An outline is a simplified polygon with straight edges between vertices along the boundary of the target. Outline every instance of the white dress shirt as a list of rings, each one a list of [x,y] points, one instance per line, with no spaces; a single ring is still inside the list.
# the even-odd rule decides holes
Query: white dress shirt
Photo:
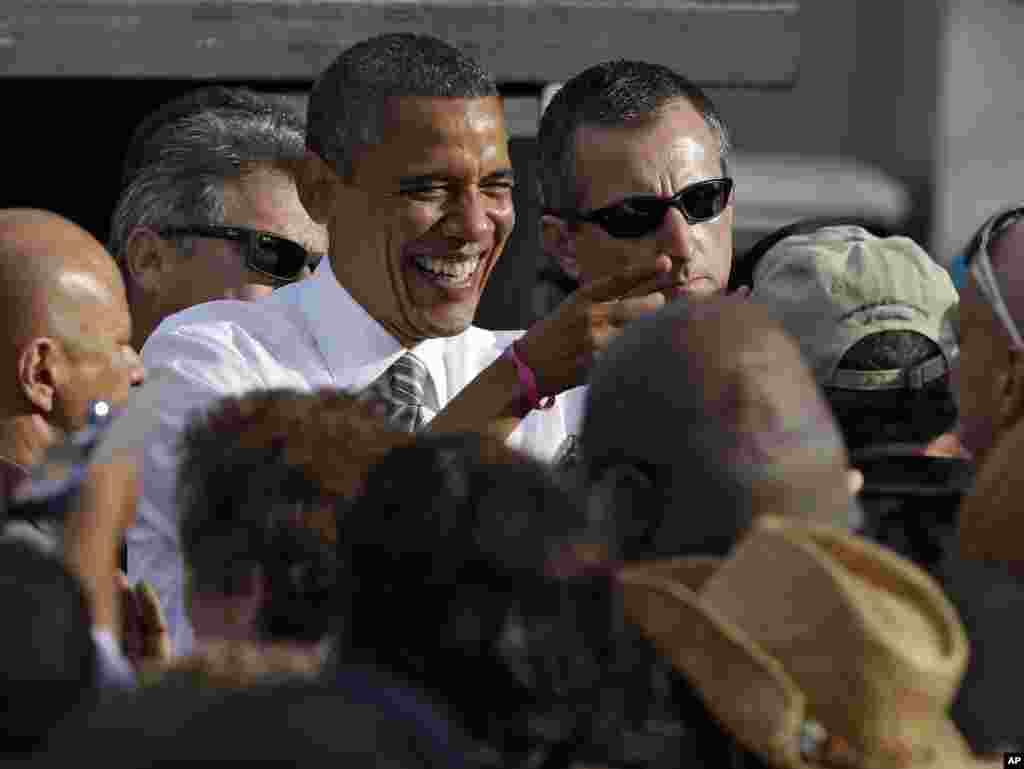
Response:
[[[406,350],[340,286],[326,258],[311,278],[285,287],[255,302],[218,301],[196,306],[164,320],[142,348],[148,380],[122,417],[133,426],[127,432],[143,435],[142,486],[136,525],[127,533],[129,580],[148,579],[163,603],[176,654],[187,654],[192,648],[192,632],[185,613],[183,569],[175,495],[178,441],[188,415],[222,397],[264,388],[291,388],[307,392],[328,386],[358,392],[378,378]],[[412,348],[430,371],[436,402],[442,408],[524,332],[494,332],[472,327],[454,337],[429,339]],[[576,432],[582,416],[582,387],[560,395],[553,409],[529,413],[507,443],[545,461],[551,459],[568,434]]]

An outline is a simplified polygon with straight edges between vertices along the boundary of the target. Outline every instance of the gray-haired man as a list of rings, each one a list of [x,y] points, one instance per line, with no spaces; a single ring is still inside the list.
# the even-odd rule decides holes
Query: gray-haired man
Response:
[[[304,125],[300,115],[244,89],[212,88],[192,92],[158,110],[141,125],[127,154],[125,186],[112,218],[109,248],[123,269],[134,322],[134,342],[138,348],[166,316],[200,303],[222,298],[251,299],[268,294],[274,288],[309,274],[310,267],[326,250],[326,232],[311,220],[298,199],[294,175],[305,153]]]

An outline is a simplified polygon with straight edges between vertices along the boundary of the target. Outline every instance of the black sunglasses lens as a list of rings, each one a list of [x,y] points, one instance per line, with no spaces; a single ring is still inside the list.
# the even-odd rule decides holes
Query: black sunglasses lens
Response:
[[[714,180],[694,185],[684,190],[681,196],[680,201],[689,219],[696,223],[707,221],[719,215],[727,204],[730,187],[727,181],[721,180]]]
[[[655,230],[660,226],[669,205],[666,201],[653,198],[633,198],[627,199],[603,212],[601,224],[612,236],[623,238],[641,237]]]
[[[308,260],[307,254],[304,248],[293,242],[264,235],[259,235],[257,239],[251,256],[252,260],[251,268],[283,280],[294,280],[300,275]]]
[[[615,206],[602,210],[599,222],[609,234],[615,237],[626,238],[643,237],[658,229],[668,208],[673,205],[681,206],[685,216],[691,224],[701,223],[717,217],[727,205],[731,189],[731,182],[725,179],[697,183],[684,189],[674,200],[652,197],[642,197],[628,198]]]

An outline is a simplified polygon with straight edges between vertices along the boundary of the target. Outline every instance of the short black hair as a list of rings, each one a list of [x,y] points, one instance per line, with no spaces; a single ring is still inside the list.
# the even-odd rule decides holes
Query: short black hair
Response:
[[[727,173],[727,159],[730,148],[729,132],[723,119],[709,96],[698,86],[682,75],[665,66],[638,61],[614,60],[590,67],[566,82],[554,96],[544,112],[538,129],[539,179],[540,198],[544,207],[559,210],[576,208],[580,192],[576,175],[575,142],[578,130],[582,125],[619,126],[641,121],[655,114],[671,101],[684,99],[699,112],[718,141],[723,175]]]
[[[97,655],[91,632],[92,621],[84,593],[78,583],[57,559],[21,542],[0,542],[0,601],[5,615],[5,627],[0,636],[0,712],[0,754],[27,753],[43,745],[51,731],[64,719],[79,709],[91,707],[96,699]]]
[[[329,164],[344,178],[352,178],[359,151],[380,141],[380,113],[389,99],[399,97],[487,98],[499,95],[494,78],[478,62],[449,44],[431,36],[402,33],[379,35],[354,45],[340,54],[316,81],[309,96],[307,146]]]
[[[869,391],[824,387],[824,393],[836,419],[849,451],[854,452],[873,446],[887,444],[926,444],[951,429],[957,421],[958,413],[948,371],[919,389]],[[919,333],[908,330],[886,330],[869,335],[852,346],[839,362],[838,368],[860,371],[870,371],[910,368],[943,354],[938,344]]]

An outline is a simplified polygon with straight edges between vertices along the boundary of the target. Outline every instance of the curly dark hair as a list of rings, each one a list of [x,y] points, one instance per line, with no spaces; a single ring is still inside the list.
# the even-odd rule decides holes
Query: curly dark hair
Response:
[[[387,428],[351,395],[330,389],[311,394],[288,390],[265,390],[223,399],[208,411],[193,418],[183,433],[178,492],[183,547],[195,590],[235,595],[244,590],[255,566],[259,568],[270,592],[260,613],[260,630],[267,638],[317,640],[327,632],[331,621],[324,609],[333,599],[337,519],[358,492],[365,470],[393,447],[410,439]]]

